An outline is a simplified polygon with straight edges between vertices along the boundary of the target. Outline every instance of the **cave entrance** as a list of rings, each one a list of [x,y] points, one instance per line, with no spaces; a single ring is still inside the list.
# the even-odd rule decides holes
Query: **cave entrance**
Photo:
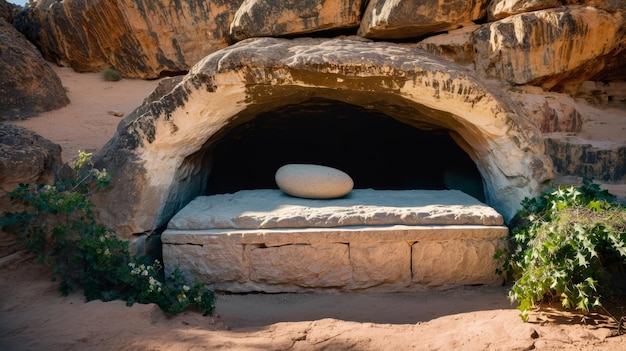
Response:
[[[458,189],[484,202],[485,197],[481,175],[470,157],[455,142],[447,129],[425,123],[418,128],[398,121],[378,111],[366,109],[355,105],[326,99],[312,99],[301,103],[285,105],[263,113],[248,121],[236,123],[225,131],[212,148],[212,164],[205,195],[229,193],[250,189],[277,189],[274,177],[276,170],[284,164],[293,163],[311,163],[333,167],[348,173],[354,181],[354,188],[370,188],[380,190],[431,189]]]

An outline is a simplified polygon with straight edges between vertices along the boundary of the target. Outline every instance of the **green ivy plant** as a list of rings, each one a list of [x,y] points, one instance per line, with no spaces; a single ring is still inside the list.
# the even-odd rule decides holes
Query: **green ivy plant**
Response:
[[[112,177],[105,171],[94,168],[90,153],[81,152],[76,160],[70,164],[71,170],[65,177],[54,184],[34,187],[23,184],[9,194],[11,198],[22,203],[25,209],[17,212],[5,212],[0,219],[0,229],[17,233],[24,239],[28,248],[37,253],[40,262],[52,265],[55,280],[59,280],[59,289],[65,295],[77,288],[82,288],[87,300],[100,299],[104,301],[119,299],[125,300],[130,306],[134,303],[156,303],[167,313],[176,314],[191,306],[199,308],[205,315],[212,313],[214,306],[214,295],[204,284],[197,282],[189,284],[177,268],[170,277],[164,277],[161,262],[142,256],[133,257],[129,254],[128,243],[117,238],[114,232],[97,222],[94,215],[94,205],[90,198],[91,193],[106,189]]]
[[[527,199],[522,202],[522,208],[516,217],[517,223],[511,230],[512,236],[511,250],[502,269],[509,272],[515,281],[509,292],[509,297],[512,302],[517,301],[523,321],[528,321],[528,313],[538,302],[559,300],[563,307],[586,312],[601,306],[604,298],[612,295],[613,289],[612,279],[615,274],[623,274],[623,266],[626,261],[626,207],[611,203],[615,197],[586,179],[581,186],[560,187],[537,198]]]

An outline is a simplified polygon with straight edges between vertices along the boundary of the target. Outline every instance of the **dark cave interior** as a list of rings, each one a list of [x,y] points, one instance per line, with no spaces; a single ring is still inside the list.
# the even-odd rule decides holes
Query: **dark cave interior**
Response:
[[[484,196],[481,176],[471,158],[454,141],[447,130],[434,126],[422,129],[400,122],[380,112],[341,102],[321,99],[317,99],[297,104],[291,104],[260,114],[253,119],[239,124],[227,130],[213,146],[212,151],[213,162],[208,182],[206,195],[235,192],[246,189],[277,189],[274,177],[276,170],[283,165],[290,163],[310,163],[333,167],[348,173],[354,181],[354,188],[369,188],[381,190],[429,189],[434,190],[453,188],[462,190],[484,202]]]

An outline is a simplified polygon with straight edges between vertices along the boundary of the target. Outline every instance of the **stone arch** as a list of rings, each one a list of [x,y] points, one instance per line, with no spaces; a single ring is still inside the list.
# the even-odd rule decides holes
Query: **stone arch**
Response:
[[[508,219],[512,217],[524,197],[536,195],[551,176],[551,162],[544,154],[543,144],[537,127],[520,114],[516,105],[503,94],[483,83],[469,71],[441,60],[409,45],[378,43],[352,38],[326,39],[288,39],[261,38],[246,40],[206,57],[175,85],[160,87],[158,94],[127,117],[121,124],[116,135],[95,157],[98,165],[107,167],[114,177],[113,186],[107,195],[96,199],[101,209],[101,218],[124,235],[152,230],[165,224],[174,214],[194,197],[202,193],[211,167],[209,153],[212,147],[229,128],[253,119],[260,114],[287,104],[298,104],[313,98],[332,100],[379,112],[417,128],[436,126],[447,130],[474,161],[484,180],[486,201]]]

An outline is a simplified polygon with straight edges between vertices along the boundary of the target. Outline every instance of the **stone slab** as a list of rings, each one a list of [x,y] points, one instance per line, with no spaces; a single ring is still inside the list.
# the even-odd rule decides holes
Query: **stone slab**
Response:
[[[504,223],[503,217],[492,208],[472,197],[458,190],[389,190],[355,189],[344,197],[336,199],[304,199],[292,197],[276,189],[258,189],[256,190],[243,190],[236,193],[197,197],[170,220],[167,229],[201,230],[223,228],[247,229],[286,228],[317,228],[357,226],[408,225],[481,225],[498,226]]]
[[[418,291],[470,284],[499,285],[503,279],[494,273],[499,262],[493,259],[494,250],[506,248],[508,228],[504,226],[416,226],[397,225],[393,226],[365,227],[266,229],[252,230],[231,229],[193,230],[166,230],[162,235],[165,270],[178,267],[186,276],[206,282],[213,290],[239,293],[252,292],[298,292],[322,290],[327,291],[374,291],[379,292]]]

